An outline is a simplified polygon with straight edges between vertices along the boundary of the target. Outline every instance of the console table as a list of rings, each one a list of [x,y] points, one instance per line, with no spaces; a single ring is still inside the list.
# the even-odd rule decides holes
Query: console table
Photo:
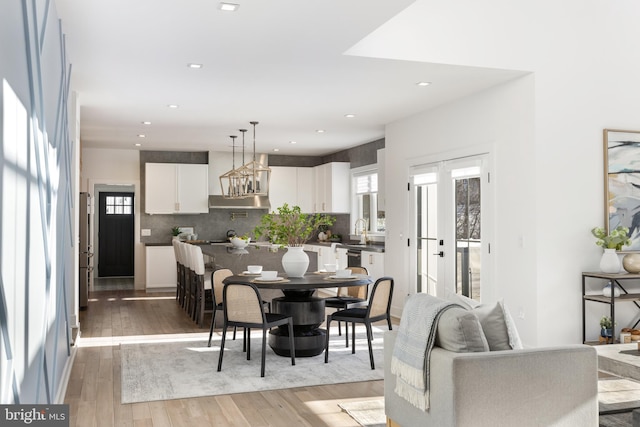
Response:
[[[618,302],[633,302],[640,311],[640,293],[630,293],[622,286],[621,281],[632,279],[640,280],[640,274],[633,274],[629,273],[619,274],[611,274],[599,272],[582,272],[582,312],[583,334],[583,343],[586,343],[586,332],[585,311],[586,301],[598,302],[599,303],[609,304],[610,308],[610,316],[615,326],[615,304]],[[603,296],[601,293],[597,294],[586,294],[586,282],[588,278],[592,278],[610,281],[612,285],[611,293],[610,297]],[[613,286],[618,286],[621,292],[620,297],[615,297]],[[640,321],[640,319],[633,325],[634,329]],[[615,342],[615,332],[612,340],[612,343]]]

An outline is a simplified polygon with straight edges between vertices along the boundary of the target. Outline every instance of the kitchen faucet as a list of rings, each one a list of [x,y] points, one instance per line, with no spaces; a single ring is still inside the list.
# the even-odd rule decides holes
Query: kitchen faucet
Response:
[[[361,233],[360,244],[367,244],[367,220],[363,218],[358,218],[360,219],[357,219],[354,226],[354,230],[357,235],[358,231],[358,224],[362,222],[362,228]]]

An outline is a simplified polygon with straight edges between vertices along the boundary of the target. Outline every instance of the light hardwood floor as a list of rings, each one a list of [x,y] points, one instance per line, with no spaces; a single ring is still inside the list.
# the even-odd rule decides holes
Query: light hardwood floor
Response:
[[[70,426],[260,426],[359,426],[356,422],[338,407],[338,403],[351,400],[360,400],[383,396],[383,380],[374,381],[217,396],[131,404],[121,404],[121,361],[117,337],[145,335],[198,333],[205,332],[193,323],[178,306],[172,293],[150,293],[128,290],[91,292],[88,310],[81,312],[81,335],[64,402],[70,405]]]

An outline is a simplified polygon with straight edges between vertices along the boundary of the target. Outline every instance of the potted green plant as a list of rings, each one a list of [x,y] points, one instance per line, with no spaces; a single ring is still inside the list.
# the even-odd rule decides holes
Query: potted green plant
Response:
[[[260,222],[254,229],[254,235],[258,238],[263,237],[273,244],[282,247],[287,247],[288,251],[283,257],[283,268],[289,277],[302,277],[307,271],[309,260],[307,255],[303,250],[303,245],[318,231],[321,226],[330,226],[336,221],[335,217],[321,214],[309,214],[301,212],[301,208],[297,206],[290,207],[286,203],[275,211],[263,215]]]
[[[618,226],[608,234],[605,231],[603,227],[595,227],[590,231],[597,239],[595,243],[605,249],[600,261],[600,270],[605,273],[615,274],[620,272],[622,267],[620,259],[615,251],[620,251],[623,246],[631,244],[631,241],[628,235],[629,231],[628,227]]]
[[[612,337],[613,335],[613,328],[615,325],[612,320],[611,317],[607,316],[602,316],[600,320],[601,334],[602,337]]]
[[[174,226],[173,228],[172,226],[171,232],[174,240],[177,240],[182,231],[181,231],[180,227],[176,226]]]

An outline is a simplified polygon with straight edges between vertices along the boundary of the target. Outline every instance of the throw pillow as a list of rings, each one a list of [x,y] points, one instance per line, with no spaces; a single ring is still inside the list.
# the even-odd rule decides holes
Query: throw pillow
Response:
[[[447,350],[460,353],[467,352],[478,352],[489,351],[489,346],[478,317],[472,312],[468,311],[462,307],[454,307],[445,311],[441,316],[438,323],[436,335],[435,345]]]
[[[502,301],[498,301],[495,305],[480,305],[472,311],[478,316],[489,345],[490,351],[521,349],[522,345],[513,320]]]

